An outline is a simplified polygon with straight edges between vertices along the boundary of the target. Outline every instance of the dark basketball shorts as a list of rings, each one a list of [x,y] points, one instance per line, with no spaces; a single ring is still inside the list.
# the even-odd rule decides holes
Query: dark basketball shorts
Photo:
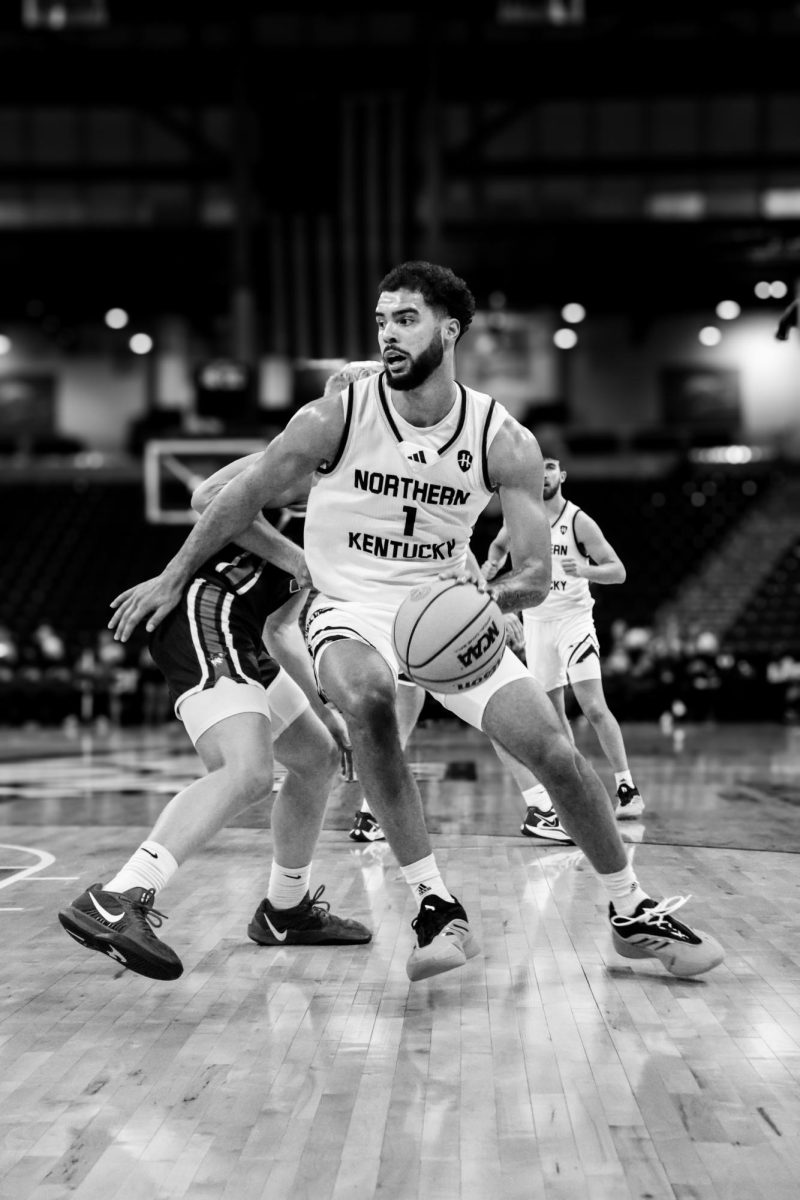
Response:
[[[193,743],[210,727],[225,718],[243,712],[259,712],[270,720],[275,739],[308,704],[305,694],[268,654],[251,620],[242,619],[236,612],[237,595],[199,577],[193,581],[180,603],[151,635],[149,646],[152,657],[165,678],[176,715],[184,724]]]

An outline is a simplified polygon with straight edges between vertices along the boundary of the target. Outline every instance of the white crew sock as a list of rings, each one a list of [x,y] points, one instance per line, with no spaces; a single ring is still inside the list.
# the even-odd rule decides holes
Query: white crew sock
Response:
[[[301,902],[309,890],[309,885],[312,863],[302,867],[285,868],[281,866],[273,859],[267,891],[267,898],[273,907],[279,909],[293,908]]]
[[[522,795],[527,807],[535,807],[540,810],[545,811],[553,810],[552,802],[548,792],[542,784],[537,784],[523,791]]]
[[[363,797],[360,812],[372,815],[372,811],[366,798]]]
[[[400,869],[418,904],[428,895],[432,893],[450,902],[454,899],[447,889],[436,865],[435,856],[432,854]]]
[[[120,893],[136,887],[153,890],[157,893],[163,889],[178,869],[179,864],[169,850],[157,842],[145,840],[116,875],[103,886],[103,890]]]
[[[618,915],[630,916],[634,911],[641,901],[648,898],[648,894],[641,888],[634,872],[632,864],[629,864],[619,871],[607,874],[598,873],[598,877],[605,889],[609,899],[613,903],[615,911]]]
[[[631,773],[629,769],[624,770],[626,771],[615,773],[615,781],[617,789],[623,783],[627,784],[630,787],[634,787]]]

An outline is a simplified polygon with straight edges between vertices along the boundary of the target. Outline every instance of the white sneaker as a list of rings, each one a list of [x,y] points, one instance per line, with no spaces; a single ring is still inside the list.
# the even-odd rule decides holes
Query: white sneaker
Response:
[[[451,903],[432,893],[423,901],[417,917],[411,923],[417,937],[417,944],[413,949],[407,962],[407,973],[410,980],[417,981],[464,965],[467,960],[480,953],[480,945],[470,929],[465,911],[455,897]]]
[[[614,948],[623,957],[634,959],[653,957],[659,959],[670,973],[677,976],[690,977],[703,973],[720,964],[724,958],[724,952],[717,940],[705,933],[694,930],[671,917],[671,913],[687,902],[690,897],[673,896],[657,902],[649,898],[642,901],[631,916],[617,915],[612,904],[608,907]]]
[[[575,844],[561,825],[554,809],[540,809],[534,806],[528,806],[524,820],[520,827],[520,831],[524,836],[571,845]]]

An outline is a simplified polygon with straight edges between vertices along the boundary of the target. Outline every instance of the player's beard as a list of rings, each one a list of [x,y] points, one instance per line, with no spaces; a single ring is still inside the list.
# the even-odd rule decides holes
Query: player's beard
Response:
[[[560,485],[557,483],[553,485],[549,485],[545,482],[543,486],[543,499],[546,501],[550,500],[557,494]]]
[[[440,365],[443,359],[444,351],[441,330],[436,330],[427,348],[415,358],[408,359],[404,362],[401,374],[394,374],[387,366],[387,374],[392,389],[399,391],[409,391],[420,387]]]

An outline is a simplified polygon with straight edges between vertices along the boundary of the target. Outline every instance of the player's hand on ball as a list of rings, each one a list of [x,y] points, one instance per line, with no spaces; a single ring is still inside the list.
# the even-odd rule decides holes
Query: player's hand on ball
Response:
[[[452,580],[459,584],[471,584],[475,586],[479,592],[487,592],[487,585],[485,579],[481,576],[476,576],[467,570],[463,571],[450,570],[438,572],[438,578],[443,579]]]
[[[126,642],[143,619],[149,616],[146,626],[147,631],[153,631],[176,606],[180,600],[184,587],[163,574],[138,584],[120,594],[111,601],[111,606],[115,611],[108,624],[108,628],[114,631],[115,640]]]

